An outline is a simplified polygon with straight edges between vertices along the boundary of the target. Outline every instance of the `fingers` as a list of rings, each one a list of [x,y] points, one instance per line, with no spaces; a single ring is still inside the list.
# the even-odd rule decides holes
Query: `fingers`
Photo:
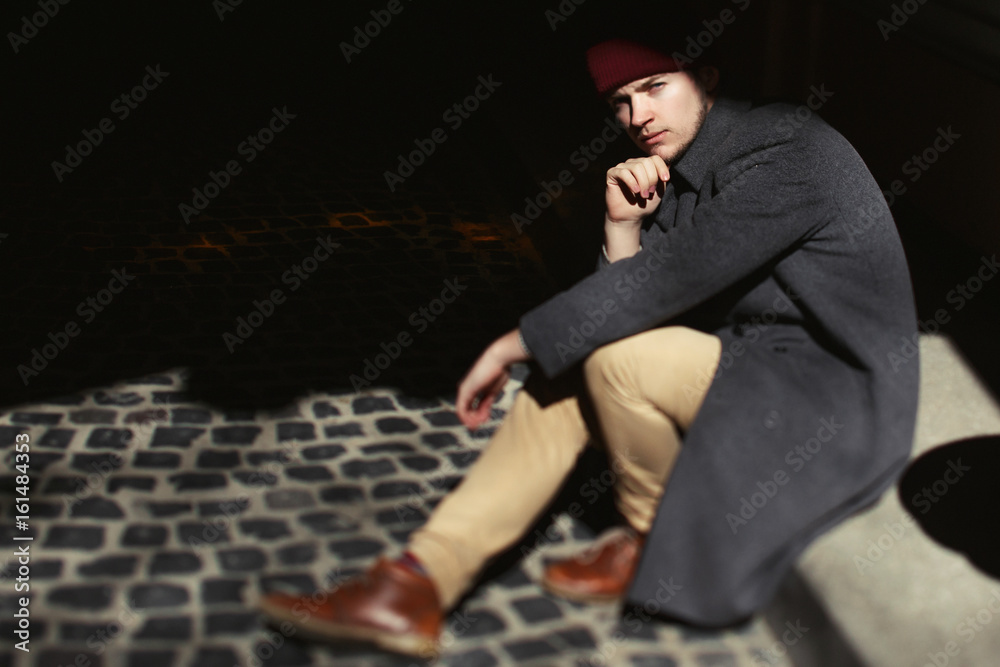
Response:
[[[477,428],[489,418],[494,397],[491,395],[480,398],[473,398],[471,403],[464,410],[459,413],[459,418],[466,427],[472,429]]]
[[[476,428],[490,416],[493,403],[509,378],[509,373],[504,364],[500,363],[488,348],[473,365],[465,376],[458,384],[455,403],[457,417],[469,428]]]
[[[663,159],[658,155],[653,155],[646,159],[648,159],[654,164],[659,180],[663,182],[669,181],[669,168]]]
[[[669,181],[669,168],[661,157],[656,154],[651,156],[637,159],[644,169],[648,180],[648,191],[650,195],[663,183]]]
[[[459,384],[456,396],[456,412],[460,420],[465,424],[469,418],[469,410],[472,406],[467,392],[464,388],[464,381],[459,383]]]
[[[470,429],[476,428],[489,417],[492,405],[497,394],[504,384],[503,378],[498,378],[494,384],[489,386],[476,386],[476,382],[465,378],[459,385],[456,397],[456,413],[462,423]]]
[[[473,373],[475,365],[459,383],[456,396],[456,411],[460,419],[464,423],[472,417],[479,403],[478,393],[480,393],[480,389]]]
[[[659,176],[654,162],[650,159],[642,159],[637,161],[636,165],[636,170],[643,175],[641,179],[637,178],[640,182],[643,188],[640,194],[647,198],[651,196],[656,187],[659,182]]]
[[[475,404],[470,406],[471,410],[469,413],[470,420],[467,425],[471,428],[476,428],[490,417],[493,404],[506,382],[505,376],[501,375],[495,379],[491,385],[483,387],[479,392],[471,401]]]
[[[474,397],[456,401],[456,411],[459,418],[462,423],[469,428],[476,428],[484,419],[483,412],[489,408],[486,402],[478,399]]]
[[[648,157],[630,159],[608,170],[609,183],[612,178],[638,198],[652,198],[661,184],[669,180],[669,169],[661,157],[655,155]]]
[[[621,165],[609,169],[608,176],[609,185],[616,185],[638,197],[642,188],[635,174],[629,169]]]

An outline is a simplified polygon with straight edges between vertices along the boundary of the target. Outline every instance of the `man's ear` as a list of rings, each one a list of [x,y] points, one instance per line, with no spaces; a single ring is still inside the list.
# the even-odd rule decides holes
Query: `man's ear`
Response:
[[[706,93],[710,94],[714,93],[718,85],[720,77],[720,73],[718,67],[707,65],[698,68],[698,76],[704,86]]]

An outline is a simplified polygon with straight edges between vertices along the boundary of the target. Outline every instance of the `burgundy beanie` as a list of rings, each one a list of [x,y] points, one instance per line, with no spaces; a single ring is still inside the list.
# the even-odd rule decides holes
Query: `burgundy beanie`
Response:
[[[640,43],[623,39],[612,39],[595,45],[588,50],[586,54],[588,69],[599,95],[604,98],[622,86],[638,79],[665,72],[675,72],[684,69],[684,63],[678,61],[666,54]]]

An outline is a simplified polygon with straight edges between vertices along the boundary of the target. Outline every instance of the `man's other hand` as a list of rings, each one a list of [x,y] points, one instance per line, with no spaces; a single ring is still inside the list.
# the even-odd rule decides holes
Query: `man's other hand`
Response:
[[[666,182],[669,181],[669,169],[663,159],[657,155],[646,157],[629,159],[608,170],[606,193],[607,221],[614,223],[637,223],[650,214],[659,206]]]
[[[518,341],[518,330],[516,328],[495,341],[483,352],[458,385],[456,400],[456,411],[459,418],[468,429],[476,429],[490,417],[490,410],[497,396],[505,385],[510,376],[508,368],[513,363],[529,359]]]

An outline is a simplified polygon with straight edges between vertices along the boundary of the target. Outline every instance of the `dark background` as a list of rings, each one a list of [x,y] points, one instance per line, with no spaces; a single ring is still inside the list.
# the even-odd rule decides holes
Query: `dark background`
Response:
[[[226,244],[212,216],[186,226],[176,208],[236,154],[236,145],[267,123],[275,106],[297,115],[289,126],[208,209],[209,214],[243,196],[246,220],[276,214],[270,203],[292,192],[328,192],[322,208],[330,213],[353,211],[343,188],[364,199],[368,211],[390,210],[397,197],[429,205],[448,200],[474,200],[486,219],[503,225],[569,163],[579,145],[599,135],[608,112],[591,90],[582,52],[593,40],[623,31],[669,26],[682,8],[698,24],[729,8],[737,17],[705,50],[731,89],[801,103],[820,85],[835,94],[818,112],[854,144],[883,188],[906,178],[907,192],[891,204],[910,259],[922,319],[948,309],[950,323],[944,327],[994,391],[1000,383],[1000,366],[992,343],[998,290],[991,282],[959,311],[945,299],[950,289],[974,275],[999,242],[995,155],[1000,146],[997,128],[1000,15],[984,1],[910,2],[913,15],[889,34],[878,22],[892,19],[894,4],[827,0],[671,3],[665,2],[462,3],[400,0],[403,10],[347,63],[340,46],[388,3],[274,3],[246,0],[219,16],[218,3],[69,2],[15,54],[6,38],[3,45],[2,142],[3,194],[0,239],[0,406],[39,400],[179,365],[192,368],[191,391],[213,402],[281,403],[306,390],[347,391],[344,380],[379,341],[396,334],[405,315],[428,300],[454,265],[380,272],[365,261],[328,271],[236,356],[220,345],[220,334],[264,289],[222,290],[197,283],[184,265],[163,276],[157,270],[124,295],[26,388],[15,369],[74,313],[74,305],[105,285],[111,269],[136,260],[133,246]],[[518,315],[591,271],[599,246],[603,171],[635,151],[623,136],[526,230],[548,273],[498,294],[481,288],[386,375],[415,393],[448,391],[486,343],[515,325]],[[439,126],[449,137],[398,191],[390,194],[383,174]],[[50,165],[105,116],[117,127],[79,167],[58,182]],[[127,119],[112,117],[109,102],[141,81],[149,64],[170,74]],[[949,126],[962,137],[918,180],[911,183],[902,166]],[[503,83],[459,129],[442,121],[443,111],[473,92],[481,75]],[[36,2],[6,2],[0,24],[4,33],[21,30],[21,17],[40,11]],[[315,243],[303,232],[290,259],[301,258]],[[553,26],[549,17],[561,7],[574,10]],[[389,283],[399,290],[390,306],[383,290]],[[256,270],[236,261],[232,272]]]

